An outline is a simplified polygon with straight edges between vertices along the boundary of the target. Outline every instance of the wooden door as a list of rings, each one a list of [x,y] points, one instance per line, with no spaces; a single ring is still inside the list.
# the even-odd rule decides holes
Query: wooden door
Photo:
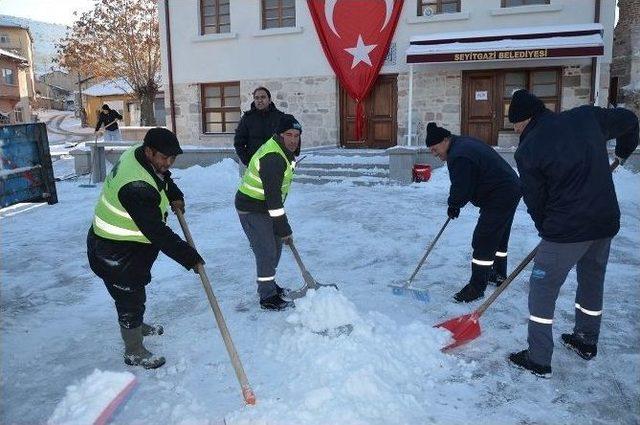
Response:
[[[341,141],[341,146],[348,148],[378,148],[383,149],[397,145],[397,75],[380,75],[364,104],[365,124],[361,140],[355,140],[355,116],[356,110],[355,101],[348,96],[344,90],[340,87]]]
[[[498,107],[496,88],[496,74],[492,72],[471,72],[463,74],[462,124],[462,135],[470,136],[484,141],[490,145],[497,145],[498,133],[498,124],[496,120]]]

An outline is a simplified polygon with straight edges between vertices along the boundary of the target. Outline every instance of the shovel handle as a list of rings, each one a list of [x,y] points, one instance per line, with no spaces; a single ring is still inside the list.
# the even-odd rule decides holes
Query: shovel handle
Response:
[[[491,295],[476,311],[479,316],[483,314],[484,312],[494,301],[507,287],[519,274],[529,263],[535,256],[537,251],[538,247],[535,247],[516,268]],[[610,171],[613,172],[617,168],[620,163],[619,159],[615,158],[610,165]]]
[[[227,326],[205,270],[202,264],[198,262],[196,269],[201,279],[202,284],[214,314],[217,324],[222,336],[224,343],[238,379],[245,402],[250,405],[254,405],[257,402],[255,396],[250,386],[245,372],[228,330]],[[185,236],[188,243],[195,249],[195,244],[183,214],[179,209],[176,209],[176,214]]]
[[[434,239],[428,247],[425,253],[420,261],[416,267],[413,273],[407,281],[404,287],[408,287],[412,282],[415,277],[433,248],[451,219],[452,218],[447,218],[444,224]]]

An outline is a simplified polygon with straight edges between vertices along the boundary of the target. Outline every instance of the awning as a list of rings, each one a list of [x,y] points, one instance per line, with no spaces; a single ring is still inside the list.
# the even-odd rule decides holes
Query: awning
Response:
[[[602,36],[603,28],[601,24],[575,25],[514,28],[494,30],[442,33],[411,37],[405,60],[410,64],[421,63],[514,61],[556,58],[603,56],[604,52],[604,44]]]

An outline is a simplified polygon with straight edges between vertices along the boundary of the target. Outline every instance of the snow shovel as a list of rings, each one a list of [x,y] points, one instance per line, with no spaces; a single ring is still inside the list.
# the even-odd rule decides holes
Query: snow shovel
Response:
[[[457,317],[435,325],[434,327],[442,327],[452,332],[453,342],[442,348],[442,352],[462,345],[478,337],[481,333],[479,322],[479,318],[484,312],[530,262],[535,256],[537,250],[537,246],[529,254],[478,309],[473,312],[473,313]]]
[[[241,387],[243,397],[247,405],[255,405],[256,398],[251,388],[239,357],[232,340],[222,313],[215,296],[203,265],[199,263],[196,268],[199,275],[204,289],[212,309],[219,329],[239,382]],[[175,212],[177,216],[188,243],[194,248],[196,247],[182,212],[176,207]]]
[[[413,273],[407,281],[401,284],[400,283],[388,285],[392,288],[393,295],[407,295],[425,303],[429,302],[429,296],[426,289],[420,289],[412,288],[411,285],[415,277],[438,240],[451,219],[452,218],[448,218],[433,241],[428,247]]]
[[[288,240],[290,241],[284,242],[289,246],[300,269],[304,280],[304,285],[300,289],[289,291],[286,295],[286,297],[292,300],[304,297],[309,289],[313,289],[315,290],[321,287],[333,287],[338,289],[337,285],[333,284],[323,284],[319,283],[313,278],[304,265],[298,252],[292,240]]]

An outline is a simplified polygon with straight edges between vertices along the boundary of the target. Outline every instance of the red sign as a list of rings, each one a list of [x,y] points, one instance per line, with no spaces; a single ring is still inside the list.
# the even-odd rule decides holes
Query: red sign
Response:
[[[356,140],[361,139],[364,122],[363,101],[369,93],[376,80],[388,51],[402,8],[404,0],[308,0],[308,5],[325,55],[344,89],[356,102]]]

